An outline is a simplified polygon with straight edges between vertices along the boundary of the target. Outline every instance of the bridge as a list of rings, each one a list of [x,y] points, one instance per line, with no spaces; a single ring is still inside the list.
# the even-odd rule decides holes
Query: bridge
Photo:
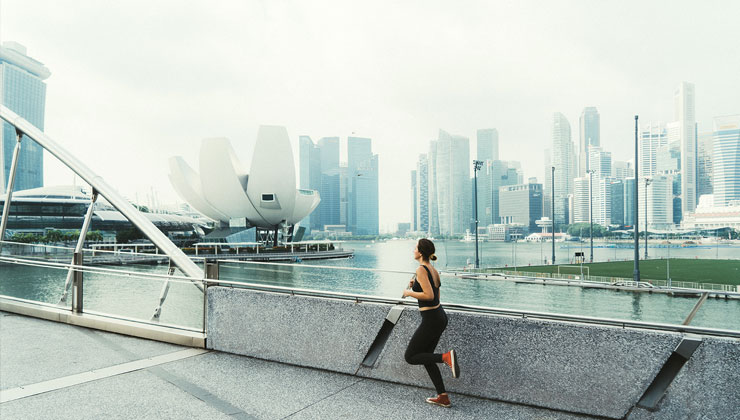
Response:
[[[738,418],[737,403],[740,399],[740,331],[668,324],[444,303],[451,320],[438,348],[454,348],[460,353],[462,376],[456,380],[443,372],[454,406],[450,409],[428,406],[422,399],[433,394],[424,369],[404,363],[403,351],[420,318],[411,302],[359,293],[342,293],[233,280],[222,275],[224,261],[191,260],[111,187],[51,139],[3,106],[0,117],[14,126],[18,133],[14,162],[24,137],[41,144],[94,188],[93,203],[99,193],[139,228],[170,262],[167,272],[139,272],[85,265],[84,237],[90,220],[86,218],[77,247],[67,250],[68,261],[51,262],[12,254],[10,244],[0,241],[0,281],[12,284],[25,268],[61,274],[55,300],[0,295],[0,414],[5,418],[399,418],[623,419]],[[117,297],[151,301],[151,317],[132,316],[127,301],[104,312],[89,303],[94,297],[84,291],[91,281],[119,281],[122,277],[128,290],[141,290],[143,294]],[[0,233],[3,240],[12,192],[12,168]],[[178,311],[189,315],[188,322],[175,323],[167,315]],[[408,272],[384,270],[387,275],[410,276]],[[265,265],[269,263],[235,261],[228,264]]]

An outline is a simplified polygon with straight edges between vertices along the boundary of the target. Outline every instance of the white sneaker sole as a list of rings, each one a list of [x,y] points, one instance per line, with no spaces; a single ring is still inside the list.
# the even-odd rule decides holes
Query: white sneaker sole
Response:
[[[455,350],[451,350],[450,353],[450,357],[452,373],[453,378],[458,378],[460,374]]]

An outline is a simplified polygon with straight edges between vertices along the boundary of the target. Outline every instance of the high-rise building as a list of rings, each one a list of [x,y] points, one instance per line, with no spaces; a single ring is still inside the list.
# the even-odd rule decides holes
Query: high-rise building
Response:
[[[340,212],[341,188],[339,157],[339,137],[323,137],[318,143],[321,171],[321,182],[319,190],[321,201],[318,207],[319,215],[319,224],[318,229],[323,230],[326,225],[340,225]]]
[[[321,155],[319,150],[309,136],[299,136],[299,159],[300,171],[299,184],[302,189],[311,189],[321,192]],[[299,223],[308,230],[321,230],[320,221],[320,208],[317,209]]]
[[[623,182],[623,192],[624,225],[630,227],[634,226],[635,219],[634,218],[635,188],[635,177],[627,177]]]
[[[624,180],[612,180],[610,184],[611,194],[611,225],[622,226],[625,224],[624,192]]]
[[[411,200],[412,204],[411,215],[410,230],[415,231],[419,231],[418,214],[418,192],[417,169],[411,171]]]
[[[499,160],[499,138],[497,129],[493,128],[494,129],[481,129],[477,130],[477,155],[476,159],[481,161],[494,160]]]
[[[598,146],[591,146],[589,153],[589,163],[590,169],[594,171],[594,176],[602,178],[610,177],[612,173],[612,156],[611,152],[607,152]]]
[[[376,154],[369,159],[360,163],[357,169],[357,174],[354,179],[354,188],[355,224],[352,232],[358,235],[379,235],[379,198],[378,177],[378,155]]]
[[[0,97],[4,105],[39,129],[44,130],[46,84],[44,80],[50,76],[50,72],[43,64],[28,56],[26,47],[14,42],[5,42],[0,48]],[[17,165],[14,184],[14,191],[43,187],[43,148],[35,142],[25,138],[22,142]],[[7,187],[14,148],[17,142],[16,131],[10,124],[2,121],[2,133],[0,139],[0,183],[3,193]]]
[[[589,177],[579,177],[574,179],[573,208],[573,223],[589,223]]]
[[[638,144],[639,174],[641,178],[654,176],[657,172],[657,152],[658,148],[668,143],[668,132],[665,123],[650,123],[640,128],[640,136]]]
[[[595,107],[586,107],[582,112],[579,121],[580,144],[579,151],[578,176],[582,177],[586,176],[586,172],[590,167],[589,162],[590,158],[589,147],[600,147],[600,115]]]
[[[421,154],[417,163],[417,195],[416,199],[417,207],[417,213],[415,217],[417,221],[418,225],[415,230],[423,232],[429,232],[429,175],[429,164],[426,154]]]
[[[740,201],[740,114],[724,116],[714,118],[713,159],[714,183],[714,206],[724,207],[736,201]]]
[[[606,227],[607,227],[611,224],[612,216],[611,212],[612,208],[612,182],[611,178],[606,177],[593,177],[592,181],[593,185],[592,202],[593,223]]]
[[[499,206],[499,189],[503,186],[522,184],[522,177],[521,170],[517,170],[514,166],[519,162],[509,162],[497,160],[489,160],[485,162],[478,175],[478,217],[480,222],[480,226],[486,226],[500,223]]]
[[[556,224],[561,224],[568,223],[569,219],[568,208],[568,197],[573,191],[573,182],[575,171],[575,163],[574,148],[571,138],[571,131],[569,122],[562,113],[557,112],[553,114],[552,133],[551,166],[555,166],[555,189],[554,193],[555,201],[555,207],[554,211]],[[544,186],[546,191],[552,188],[548,185]]]
[[[697,145],[697,199],[702,195],[706,195],[713,194],[713,132],[699,133]]]
[[[352,137],[347,138],[348,176],[350,180],[348,192],[348,230],[353,233],[361,235],[369,235],[378,234],[379,227],[378,214],[378,174],[377,155],[372,154],[372,143],[370,138]]]
[[[673,178],[669,175],[657,175],[652,177],[650,183],[647,188],[647,209],[648,213],[647,222],[649,229],[654,229],[663,230],[672,228],[674,226],[673,211]],[[640,201],[638,208],[639,220],[640,226],[637,228],[642,231],[645,225],[645,181],[641,178],[639,187]]]
[[[428,209],[428,219],[429,227],[428,231],[430,235],[440,235],[439,215],[438,208],[439,207],[437,189],[437,156],[438,142],[434,140],[430,142],[430,147],[428,155]]]
[[[500,223],[505,224],[519,224],[525,226],[530,233],[536,231],[537,227],[535,222],[542,217],[542,184],[520,184],[500,187],[499,192],[499,205]]]
[[[470,173],[471,163],[469,149],[469,139],[462,136],[452,135],[440,129],[437,144],[436,169],[438,215],[440,233],[444,235],[462,234],[469,227],[472,210],[470,183]]]
[[[696,205],[696,171],[697,149],[695,106],[695,89],[693,83],[682,82],[677,88],[674,93],[675,119],[679,126],[679,131],[681,162],[681,173],[682,177],[681,188],[681,195],[683,212],[694,212]]]

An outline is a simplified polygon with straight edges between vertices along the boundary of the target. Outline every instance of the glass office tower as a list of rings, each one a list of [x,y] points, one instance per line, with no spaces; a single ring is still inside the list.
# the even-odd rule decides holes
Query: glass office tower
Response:
[[[45,102],[46,86],[44,82],[50,75],[49,70],[41,63],[26,55],[26,48],[16,42],[5,42],[0,49],[0,95],[3,104],[41,130],[44,129]],[[28,138],[23,138],[15,180],[14,191],[24,190],[43,186],[43,148]],[[0,150],[0,163],[2,167],[0,175],[3,192],[6,188],[12,163],[13,152],[17,142],[15,130],[10,124],[2,122],[2,140]]]

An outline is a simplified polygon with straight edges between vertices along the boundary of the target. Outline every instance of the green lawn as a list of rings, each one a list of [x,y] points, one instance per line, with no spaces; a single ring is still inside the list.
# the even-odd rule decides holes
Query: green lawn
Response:
[[[685,281],[736,285],[740,285],[740,260],[675,259],[670,259],[670,271],[671,279],[675,281]],[[597,276],[632,278],[634,269],[634,261],[622,261],[587,264],[583,267],[589,267],[590,275]],[[640,261],[640,269],[641,279],[646,280],[654,279],[665,280],[667,260],[663,259]],[[546,273],[558,273],[558,266],[537,266],[517,267],[519,271]],[[560,274],[580,274],[580,267],[566,267],[560,266]]]

